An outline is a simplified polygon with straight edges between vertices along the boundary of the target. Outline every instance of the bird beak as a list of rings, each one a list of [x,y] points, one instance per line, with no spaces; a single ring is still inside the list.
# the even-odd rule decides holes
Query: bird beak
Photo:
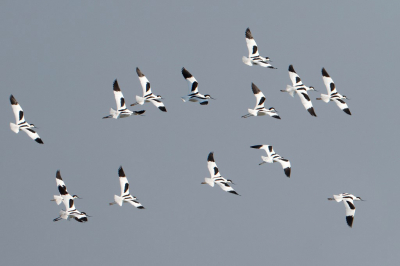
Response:
[[[210,99],[217,100],[214,98],[210,97]]]

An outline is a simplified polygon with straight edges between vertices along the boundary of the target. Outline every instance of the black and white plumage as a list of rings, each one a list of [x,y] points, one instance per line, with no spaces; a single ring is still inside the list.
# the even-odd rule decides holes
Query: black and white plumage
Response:
[[[214,159],[213,152],[210,152],[207,159],[207,164],[211,177],[209,178],[205,177],[205,181],[200,184],[208,184],[213,188],[215,183],[219,185],[221,189],[227,192],[241,196],[228,184],[233,184],[232,180],[222,177],[216,164]]]
[[[254,65],[258,65],[264,67],[275,69],[277,69],[270,64],[271,61],[269,57],[263,57],[259,55],[259,52],[258,47],[255,41],[249,28],[247,28],[245,34],[247,47],[249,52],[249,57],[247,57],[243,56],[242,60],[245,64],[250,66]]]
[[[21,107],[14,97],[15,96],[11,95],[10,98],[11,105],[15,116],[16,124],[12,123],[10,123],[10,127],[13,132],[18,133],[20,130],[24,131],[27,135],[38,143],[43,145],[43,142],[37,132],[32,129],[32,128],[36,128],[34,124],[28,124],[25,120],[24,113]]]
[[[72,197],[67,190],[67,188],[61,176],[60,171],[61,170],[57,170],[56,175],[56,181],[58,190],[60,194],[61,195],[54,195],[52,200],[50,201],[55,201],[57,205],[60,205],[63,200],[69,201],[67,200],[71,199],[75,199],[77,198],[81,199],[76,195],[72,195]]]
[[[142,105],[146,102],[150,102],[154,105],[160,110],[164,112],[168,112],[167,111],[164,105],[161,100],[162,99],[161,95],[157,95],[153,94],[151,88],[150,83],[146,77],[140,70],[137,66],[136,71],[139,79],[143,90],[143,97],[137,96],[136,97],[136,103],[131,104],[131,106],[138,104]]]
[[[192,74],[183,67],[182,70],[182,74],[184,78],[188,81],[189,87],[189,94],[186,96],[182,97],[183,102],[189,101],[192,102],[199,102],[201,106],[202,105],[208,105],[208,100],[211,99],[215,99],[208,94],[203,95],[198,92],[198,83],[197,81]]]
[[[252,84],[252,90],[256,98],[256,105],[254,109],[248,109],[248,114],[242,116],[242,118],[246,118],[252,116],[263,116],[267,114],[268,115],[272,117],[277,119],[281,119],[278,114],[274,107],[268,108],[270,109],[265,108],[264,105],[266,99],[264,95],[257,86],[253,83]]]
[[[119,87],[117,80],[115,80],[113,84],[113,90],[116,102],[117,107],[117,111],[111,108],[110,111],[110,115],[103,117],[103,119],[108,118],[113,118],[115,119],[128,117],[132,115],[141,115],[146,111],[144,110],[138,111],[134,111],[128,110],[126,106],[124,97]]]
[[[121,196],[114,195],[114,202],[108,204],[110,205],[117,204],[122,207],[123,202],[127,202],[139,209],[145,209],[135,196],[132,196],[129,191],[129,184],[124,172],[124,171],[121,165],[118,170],[119,178],[121,189]]]
[[[266,157],[262,156],[261,155],[263,162],[258,165],[261,165],[265,163],[270,163],[279,162],[281,165],[283,169],[286,176],[290,178],[291,170],[291,165],[290,161],[286,159],[275,153],[272,146],[270,145],[253,145],[255,146],[251,146],[251,148],[258,149],[263,149],[266,151],[267,155]]]
[[[348,193],[344,193],[337,195],[333,195],[333,198],[328,198],[328,200],[334,200],[337,202],[343,201],[346,211],[346,221],[349,227],[352,227],[354,219],[355,209],[356,209],[354,205],[353,201],[365,201],[360,198]]]
[[[294,96],[295,91],[296,92],[305,108],[311,115],[316,117],[318,115],[316,115],[310,98],[307,92],[307,91],[311,90],[312,91],[317,91],[311,86],[309,87],[304,85],[299,76],[296,72],[293,67],[293,65],[290,65],[288,69],[289,72],[289,76],[292,82],[292,86],[288,84],[286,90],[280,90],[283,92],[288,92],[293,98]]]
[[[331,101],[335,102],[338,107],[346,113],[346,114],[351,115],[351,113],[344,99],[349,99],[344,95],[342,95],[337,92],[335,84],[332,79],[324,68],[322,68],[322,77],[325,85],[327,89],[328,94],[321,94],[321,98],[316,98],[317,100],[321,100],[327,103]]]

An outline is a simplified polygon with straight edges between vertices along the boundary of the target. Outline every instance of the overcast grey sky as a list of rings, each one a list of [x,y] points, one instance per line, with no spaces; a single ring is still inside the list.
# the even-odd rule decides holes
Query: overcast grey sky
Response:
[[[2,175],[0,188],[1,214],[0,259],[3,265],[86,264],[91,265],[335,265],[346,263],[353,265],[396,265],[400,263],[398,190],[400,183],[397,172],[399,117],[398,61],[399,61],[399,1],[117,1],[0,1],[1,135],[1,163]],[[168,113],[163,113],[150,104],[145,104],[146,116],[101,120],[116,105],[111,86],[116,78],[129,105],[142,91],[135,70],[138,66],[150,81],[154,94],[162,94]],[[69,221],[52,222],[62,208],[49,200],[57,193],[55,176],[59,168],[70,193],[84,198],[76,201],[76,207],[92,216],[86,224]],[[318,118],[310,116],[298,99],[281,92],[290,82],[287,69],[291,63],[306,85],[313,86],[320,92],[309,92]],[[17,135],[8,128],[14,117],[9,101],[10,94],[14,95],[24,110],[27,121],[36,125],[45,145],[38,145],[22,132]],[[348,116],[331,103],[317,102],[315,98],[326,92],[321,75],[322,66],[331,74],[339,92],[350,97],[348,104],[353,116]],[[208,174],[206,158],[214,150],[216,162],[223,176],[234,181],[240,197],[200,184]],[[131,186],[131,193],[139,198],[146,210],[108,205],[120,191],[117,170],[122,164]],[[246,66],[240,59],[247,54],[245,31],[249,26],[263,56],[269,56],[277,70]],[[188,93],[188,85],[180,73],[183,66],[199,81],[199,91],[217,98],[207,106],[182,102],[180,97]],[[240,118],[256,103],[250,87],[253,81],[266,95],[266,107],[275,107],[283,120],[266,117]],[[286,178],[279,164],[258,165],[264,152],[249,148],[256,144],[272,144],[276,152],[292,162],[292,176]],[[341,192],[351,193],[368,200],[356,203],[357,209],[352,230],[346,225],[344,205],[325,199]]]

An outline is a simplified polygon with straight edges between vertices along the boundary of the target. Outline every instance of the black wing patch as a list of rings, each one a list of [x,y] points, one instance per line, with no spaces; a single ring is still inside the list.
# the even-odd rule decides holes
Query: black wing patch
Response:
[[[217,167],[214,167],[214,175],[217,175],[219,171]]]
[[[150,84],[148,81],[146,84],[146,92],[150,90],[151,86],[150,88]]]
[[[351,201],[346,201],[346,202],[350,208],[351,209],[353,210],[356,209],[353,203],[349,202]]]
[[[125,184],[124,193],[126,193],[129,189],[129,183],[127,183]]]
[[[62,185],[64,186],[58,186],[59,193],[62,195],[67,195],[68,194],[66,186]]]
[[[258,105],[260,105],[264,104],[264,103],[266,99],[265,97],[262,97],[259,102]]]
[[[193,82],[191,90],[192,92],[196,90],[198,86],[198,82],[196,81],[194,82]]]
[[[330,90],[333,91],[335,90],[335,84],[334,83],[330,83]]]
[[[310,99],[308,95],[309,94],[303,93],[302,94],[307,101],[310,101]]]
[[[258,48],[257,46],[253,46],[253,50],[252,54],[255,54],[257,52]]]
[[[124,98],[121,98],[120,100],[121,106],[122,108],[125,104],[125,102]]]
[[[19,121],[21,121],[23,119],[24,115],[23,111],[21,110],[19,113]]]
[[[296,77],[296,83],[302,82],[301,81],[300,77]]]

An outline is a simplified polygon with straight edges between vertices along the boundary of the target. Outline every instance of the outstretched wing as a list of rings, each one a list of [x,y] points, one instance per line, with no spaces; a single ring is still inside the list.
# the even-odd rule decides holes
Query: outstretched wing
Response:
[[[345,101],[341,99],[333,98],[332,100],[336,103],[339,108],[346,113],[346,114],[351,115],[351,113]]]
[[[129,195],[129,183],[126,177],[123,169],[121,165],[120,168],[118,170],[119,178],[121,189],[121,197],[126,196],[124,195]]]
[[[327,89],[328,95],[333,95],[331,94],[337,93],[335,84],[334,83],[332,79],[329,75],[325,69],[326,68],[322,68],[322,75],[323,81]]]
[[[257,45],[255,41],[249,28],[247,28],[246,31],[245,35],[246,37],[246,42],[249,53],[249,58],[257,56],[259,56],[258,46]]]
[[[116,102],[118,112],[126,109],[126,107],[124,97],[119,87],[117,80],[115,80],[113,85],[113,89]]]
[[[290,161],[281,157],[275,160],[280,163],[287,177],[290,177],[291,171],[291,166]]]
[[[293,67],[293,65],[290,65],[288,69],[289,72],[289,76],[291,80],[294,87],[298,86],[302,86],[303,84],[299,76],[296,72]]]
[[[217,166],[214,160],[213,152],[210,152],[207,159],[207,163],[208,169],[212,178],[220,177],[221,175]]]
[[[302,103],[305,108],[311,115],[316,117],[317,115],[315,113],[311,100],[308,95],[306,90],[296,90],[296,91],[300,98]]]
[[[239,195],[229,184],[230,183],[225,182],[217,181],[216,182],[220,187],[223,190],[230,193],[234,194]]]
[[[135,200],[131,200],[127,202],[129,203],[135,207],[140,209],[144,209],[144,208],[141,203]]]
[[[192,74],[183,67],[182,70],[182,74],[184,78],[188,81],[189,85],[190,94],[199,92],[198,91],[198,83],[196,79],[194,78]]]
[[[12,106],[13,112],[15,116],[16,124],[19,125],[25,122],[24,113],[21,107],[12,94],[10,97],[10,101]]]
[[[353,222],[354,218],[355,210],[356,209],[353,203],[353,200],[349,198],[343,198],[344,206],[345,204],[346,214],[346,221],[349,227],[352,227]]]
[[[153,104],[159,109],[164,112],[168,112],[167,111],[164,105],[161,101],[162,100],[156,99],[149,99],[149,101]]]
[[[143,97],[144,97],[152,93],[150,83],[146,77],[140,70],[137,66],[136,71],[138,76],[142,87],[143,93]]]
[[[27,135],[38,143],[41,144],[43,144],[43,142],[41,138],[40,137],[37,132],[30,128],[20,128],[20,130],[24,131]]]
[[[252,84],[252,90],[256,98],[256,104],[255,109],[264,107],[264,103],[266,99],[264,95],[257,86],[253,83]]]

